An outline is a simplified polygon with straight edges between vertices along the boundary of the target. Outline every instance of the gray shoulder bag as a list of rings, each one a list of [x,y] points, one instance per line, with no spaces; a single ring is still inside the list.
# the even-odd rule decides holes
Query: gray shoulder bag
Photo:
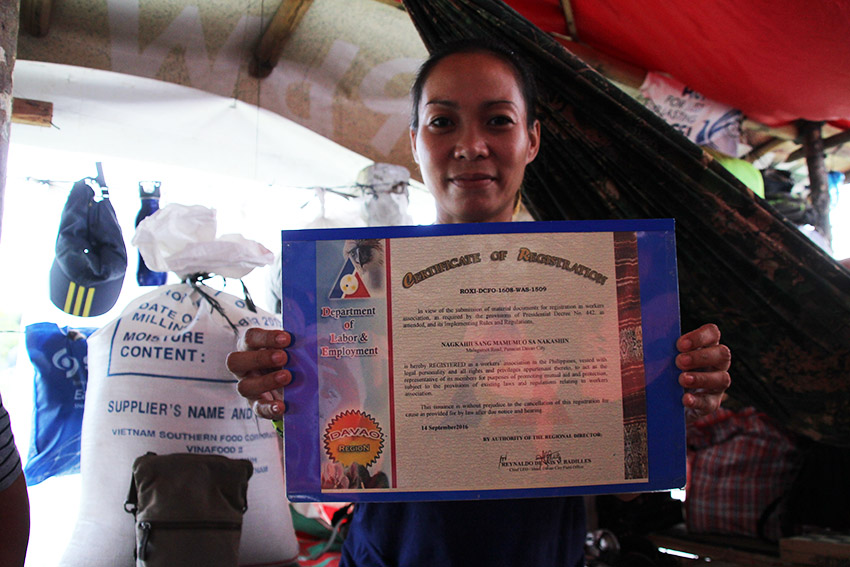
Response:
[[[247,494],[248,482],[253,472],[253,465],[246,459],[231,459],[223,456],[180,453],[164,455],[149,453],[134,460],[130,488],[124,510],[134,515],[136,539],[135,554],[137,567],[174,567],[202,565],[206,567],[235,567],[237,563],[243,515],[247,508]]]

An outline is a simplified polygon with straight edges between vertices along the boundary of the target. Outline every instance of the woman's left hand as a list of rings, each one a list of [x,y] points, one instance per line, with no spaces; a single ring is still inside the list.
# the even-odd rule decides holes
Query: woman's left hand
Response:
[[[679,377],[679,384],[687,390],[681,401],[686,409],[686,416],[689,422],[710,414],[719,408],[725,392],[732,382],[729,373],[731,359],[731,351],[727,346],[720,344],[720,331],[715,324],[705,324],[699,328],[683,335],[677,341],[676,346],[680,353],[676,358],[676,365],[682,372]]]

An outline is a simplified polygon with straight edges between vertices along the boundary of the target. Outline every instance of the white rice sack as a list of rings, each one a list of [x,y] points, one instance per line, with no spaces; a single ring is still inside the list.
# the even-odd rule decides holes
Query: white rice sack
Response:
[[[149,451],[161,454],[190,452],[248,459],[254,464],[254,473],[249,482],[248,508],[243,520],[239,565],[279,566],[292,562],[299,553],[286,496],[280,442],[269,421],[256,418],[244,399],[237,393],[234,378],[225,367],[226,355],[237,347],[237,337],[227,318],[242,334],[250,327],[280,328],[279,318],[265,311],[251,312],[239,298],[200,286],[214,298],[226,315],[226,319],[190,284],[164,285],[132,302],[118,318],[88,338],[89,379],[82,426],[81,455],[82,490],[79,517],[59,567],[134,567],[134,517],[124,511],[133,460]]]

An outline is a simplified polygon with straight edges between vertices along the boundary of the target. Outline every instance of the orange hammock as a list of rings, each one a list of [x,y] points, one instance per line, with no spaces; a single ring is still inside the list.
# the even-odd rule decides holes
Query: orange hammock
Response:
[[[428,49],[443,42],[466,37],[494,37],[526,58],[532,65],[540,87],[539,111],[543,129],[541,151],[527,172],[523,191],[526,205],[538,220],[633,218],[675,218],[683,328],[688,330],[708,321],[717,323],[733,353],[731,397],[738,402],[756,407],[797,433],[827,444],[850,448],[850,274],[698,147],[610,83],[506,5],[496,0],[403,0]]]

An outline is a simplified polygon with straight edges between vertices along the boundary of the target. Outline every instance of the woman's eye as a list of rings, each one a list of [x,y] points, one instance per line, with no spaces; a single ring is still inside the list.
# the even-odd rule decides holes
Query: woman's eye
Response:
[[[499,115],[493,117],[489,120],[490,124],[497,126],[503,126],[507,125],[514,124],[514,121],[512,117],[505,115]]]
[[[446,117],[435,117],[429,121],[429,126],[440,128],[446,127],[451,125],[451,121]]]

